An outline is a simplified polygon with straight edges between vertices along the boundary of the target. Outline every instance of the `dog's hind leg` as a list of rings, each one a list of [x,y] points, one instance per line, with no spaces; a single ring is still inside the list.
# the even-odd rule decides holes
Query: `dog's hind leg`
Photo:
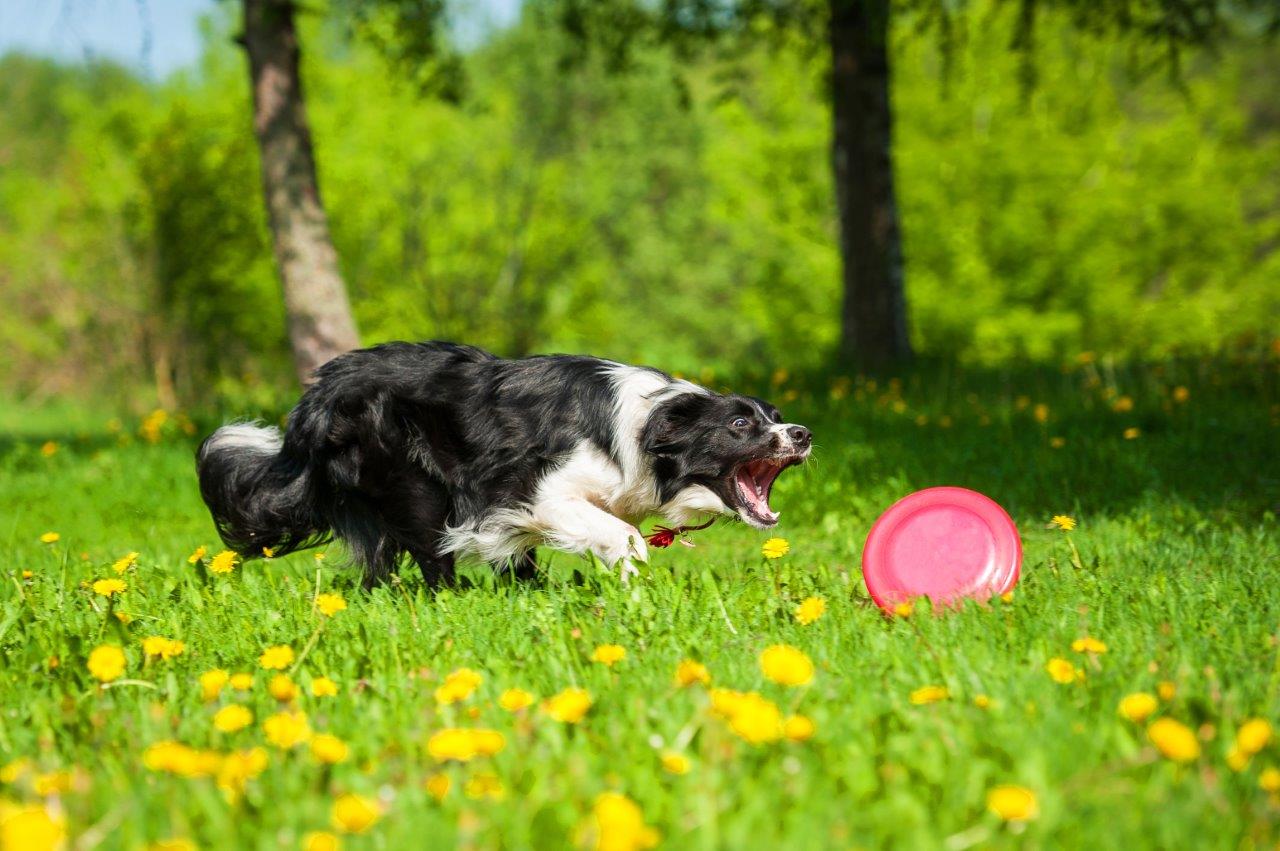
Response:
[[[380,509],[391,536],[399,547],[408,552],[420,569],[425,583],[431,588],[454,580],[454,554],[439,551],[442,538],[452,507],[448,492],[444,485],[422,470],[411,470],[398,475],[394,487],[381,502]]]

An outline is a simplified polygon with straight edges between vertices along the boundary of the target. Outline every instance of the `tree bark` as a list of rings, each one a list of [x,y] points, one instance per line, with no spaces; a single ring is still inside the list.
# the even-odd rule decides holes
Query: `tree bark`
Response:
[[[841,358],[858,367],[875,367],[910,358],[912,352],[908,335],[900,237],[891,154],[892,133],[888,41],[891,0],[830,0],[829,38],[832,58],[833,164],[838,207],[843,290]]]
[[[292,0],[244,0],[244,44],[248,53],[254,104],[254,128],[260,151],[262,181],[277,268],[282,283],[290,341],[298,377],[304,385],[311,381],[314,369],[335,356],[359,346],[359,339],[320,196],[299,68],[299,47]]]

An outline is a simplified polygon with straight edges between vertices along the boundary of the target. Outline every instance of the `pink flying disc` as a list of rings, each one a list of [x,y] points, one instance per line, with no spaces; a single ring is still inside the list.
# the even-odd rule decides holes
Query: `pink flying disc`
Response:
[[[896,502],[876,521],[868,535],[862,559],[864,579],[871,596],[880,607],[891,612],[897,604],[921,596],[928,596],[935,605],[945,604],[963,597],[982,599],[1009,591],[1018,581],[1022,555],[1021,542],[1015,524],[1000,505],[978,492],[958,487],[935,487],[913,493]]]

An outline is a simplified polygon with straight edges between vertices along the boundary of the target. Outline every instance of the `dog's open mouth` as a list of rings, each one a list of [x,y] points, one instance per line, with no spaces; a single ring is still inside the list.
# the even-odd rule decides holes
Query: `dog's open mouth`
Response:
[[[731,475],[731,490],[738,502],[737,509],[742,518],[752,525],[762,528],[773,527],[778,521],[779,513],[771,509],[769,502],[772,486],[783,470],[802,461],[804,455],[788,455],[747,461],[737,466]]]

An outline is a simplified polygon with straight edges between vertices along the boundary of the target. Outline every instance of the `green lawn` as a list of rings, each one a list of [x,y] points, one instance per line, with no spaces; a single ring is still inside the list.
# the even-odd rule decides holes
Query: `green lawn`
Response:
[[[308,552],[215,575],[186,558],[199,546],[220,550],[194,482],[191,438],[169,417],[154,444],[139,435],[137,417],[112,430],[109,415],[75,407],[0,412],[0,762],[7,764],[0,806],[15,831],[37,802],[62,815],[75,847],[140,848],[160,839],[189,838],[200,848],[300,848],[306,832],[332,829],[333,801],[349,792],[374,800],[381,816],[365,833],[342,837],[346,848],[560,848],[593,841],[597,795],[616,790],[635,802],[666,848],[1264,847],[1280,840],[1280,801],[1260,787],[1260,774],[1280,763],[1274,740],[1237,772],[1226,763],[1239,726],[1250,717],[1280,722],[1280,527],[1280,369],[1275,361],[1177,362],[1114,371],[1097,364],[1018,374],[919,373],[890,386],[807,375],[740,380],[816,431],[815,461],[783,477],[774,500],[791,553],[773,562],[760,557],[764,534],[725,522],[695,536],[697,547],[656,551],[646,574],[628,587],[585,561],[544,551],[545,582],[518,585],[475,567],[453,588],[429,594],[410,567],[395,584],[365,595],[335,546],[320,563]],[[888,620],[869,601],[858,570],[862,543],[875,516],[908,491],[940,483],[975,487],[1001,502],[1017,521],[1026,548],[1022,579],[1011,601]],[[711,710],[708,689],[673,685],[674,668],[686,657],[705,663],[716,687],[755,692],[816,725],[811,740],[748,743]],[[293,672],[310,728],[349,744],[345,762],[321,766],[304,743],[287,752],[267,742],[261,723],[279,710],[258,657],[271,645],[290,645],[301,659]],[[233,795],[208,776],[182,777],[143,763],[149,745],[166,740],[217,753],[264,747],[267,765]],[[1116,713],[1122,696],[1173,684],[1152,718],[1171,717],[1197,731],[1201,754],[1183,765],[1160,756],[1141,725]],[[505,746],[495,755],[439,765],[427,747],[432,734],[453,726],[499,730]],[[766,680],[757,661],[762,649],[781,642],[802,649],[817,666],[810,684],[790,689]],[[1032,790],[1039,816],[1006,825],[986,807],[989,790],[1004,783]],[[549,718],[539,703],[569,685],[586,689],[595,702],[578,725]],[[139,553],[113,609],[133,617],[122,625],[90,584],[130,551]],[[128,671],[105,689],[90,676],[85,660],[102,643],[124,647]],[[254,674],[254,687],[203,700],[198,675],[213,668]],[[482,673],[477,690],[457,704],[438,705],[434,691],[458,667]],[[234,734],[215,731],[213,714],[232,702],[248,706],[255,722]],[[184,641],[180,656],[143,662],[142,640],[153,635]],[[512,686],[534,692],[540,702],[513,715],[497,699]],[[325,619],[312,608],[317,590],[342,594],[348,607]],[[1084,679],[1062,686],[1045,671],[1056,656],[1081,669]],[[822,596],[827,613],[809,626],[792,617],[799,601]],[[185,755],[172,766],[199,775],[220,769],[222,759]],[[620,644],[628,655],[610,669],[590,659],[597,644]],[[663,771],[662,751],[682,751],[692,766],[684,776]],[[908,696],[928,684],[946,687],[948,699],[914,706]],[[338,682],[337,697],[312,697],[309,683],[323,675]],[[1073,653],[1072,641],[1089,635],[1106,643],[1104,654]],[[1046,528],[1055,513],[1076,518],[1075,532]],[[624,818],[609,822],[609,839],[626,839]]]

